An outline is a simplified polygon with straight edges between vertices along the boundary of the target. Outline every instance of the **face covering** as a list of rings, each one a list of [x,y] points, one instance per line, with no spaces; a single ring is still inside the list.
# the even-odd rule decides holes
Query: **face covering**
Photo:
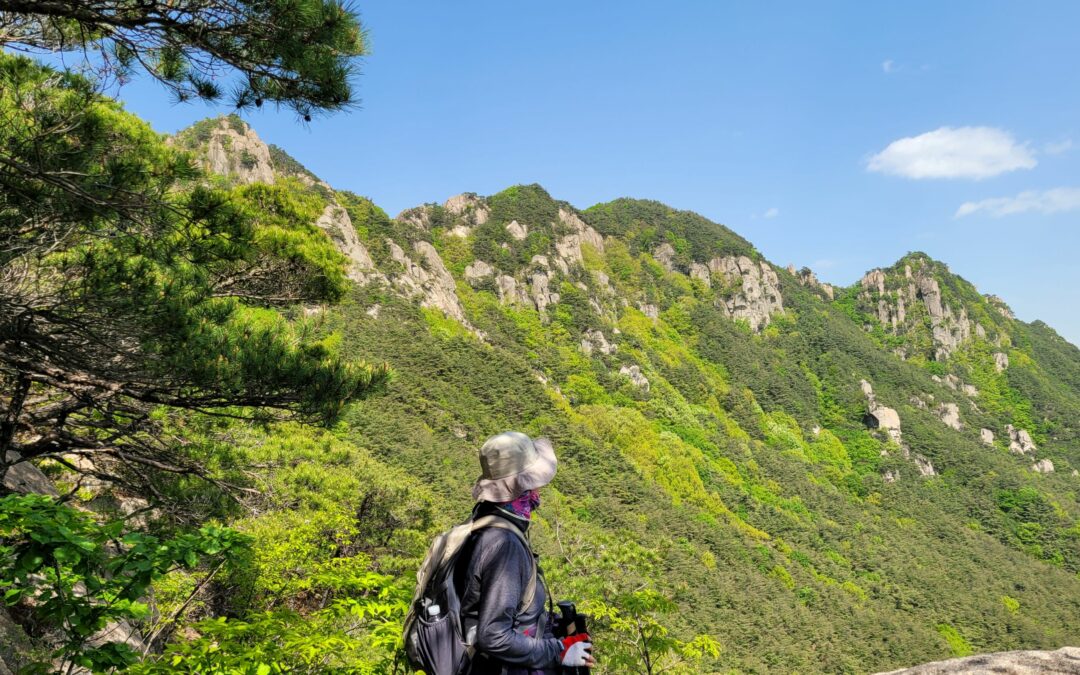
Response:
[[[529,490],[524,493],[514,500],[503,504],[502,507],[510,511],[521,518],[527,519],[531,519],[531,512],[540,506],[540,497],[537,490]]]

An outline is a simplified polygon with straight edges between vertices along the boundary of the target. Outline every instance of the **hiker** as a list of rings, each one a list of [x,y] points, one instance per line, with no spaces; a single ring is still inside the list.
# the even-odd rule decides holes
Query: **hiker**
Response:
[[[455,587],[461,590],[461,616],[466,639],[475,650],[468,675],[553,675],[561,668],[593,667],[592,645],[586,633],[559,639],[552,635],[552,620],[545,608],[548,592],[535,555],[523,537],[499,527],[487,527],[472,533],[455,570]],[[520,432],[504,432],[488,439],[479,451],[482,474],[473,487],[474,506],[473,521],[489,515],[504,519],[523,533],[527,533],[532,513],[540,504],[539,489],[551,481],[556,471],[557,461],[550,441],[545,438],[532,439]],[[531,590],[533,599],[528,607],[519,607]]]

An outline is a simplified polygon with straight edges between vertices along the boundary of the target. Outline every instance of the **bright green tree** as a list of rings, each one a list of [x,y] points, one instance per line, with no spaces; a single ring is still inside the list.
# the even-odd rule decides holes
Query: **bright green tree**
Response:
[[[306,318],[289,319],[282,310],[300,303],[334,302],[345,292],[344,258],[314,222],[319,210],[273,186],[253,186],[226,193],[203,188],[189,156],[169,146],[146,125],[99,95],[81,78],[60,74],[22,57],[4,56],[0,63],[0,279],[0,457],[6,462],[48,457],[73,467],[72,455],[110,460],[96,465],[98,476],[141,485],[144,493],[156,474],[199,472],[198,467],[180,461],[172,444],[158,433],[161,417],[171,410],[194,410],[249,417],[268,413],[319,421],[334,416],[345,402],[377,387],[387,377],[385,368],[340,358],[334,336]],[[109,465],[126,467],[126,472],[108,472]]]

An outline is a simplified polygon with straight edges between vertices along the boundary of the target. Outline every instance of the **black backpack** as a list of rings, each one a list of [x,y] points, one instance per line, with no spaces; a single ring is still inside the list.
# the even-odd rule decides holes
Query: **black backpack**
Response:
[[[458,525],[436,537],[417,573],[416,591],[404,624],[403,636],[406,656],[410,666],[429,675],[458,675],[471,661],[474,651],[473,645],[467,643],[461,616],[460,597],[454,583],[454,571],[460,554],[472,533],[488,527],[503,529],[516,535],[531,554],[531,547],[522,532],[512,524],[495,515],[488,515]],[[531,605],[535,597],[537,582],[536,565],[518,608],[518,614]]]

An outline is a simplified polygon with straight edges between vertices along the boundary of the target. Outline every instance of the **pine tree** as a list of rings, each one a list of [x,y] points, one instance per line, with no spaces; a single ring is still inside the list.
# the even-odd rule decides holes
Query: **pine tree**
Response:
[[[314,223],[320,209],[275,186],[249,186],[228,192],[206,188],[187,154],[167,144],[147,126],[101,95],[83,78],[53,71],[24,57],[0,55],[0,475],[13,462],[45,457],[155,494],[154,484],[169,473],[202,473],[198,465],[185,461],[176,444],[159,433],[162,422],[179,409],[243,417],[270,416],[320,420],[333,417],[345,402],[377,387],[387,377],[385,368],[340,358],[333,337],[310,320],[285,318],[290,305],[338,300],[345,290],[344,258]]]
[[[306,120],[319,111],[337,111],[355,103],[351,80],[357,71],[355,58],[366,53],[365,36],[357,16],[338,0],[0,0],[0,47],[47,52],[83,50],[91,67],[100,75],[125,79],[142,70],[163,84],[180,100],[197,98],[216,102],[227,95],[237,108],[274,103],[291,109]]]

